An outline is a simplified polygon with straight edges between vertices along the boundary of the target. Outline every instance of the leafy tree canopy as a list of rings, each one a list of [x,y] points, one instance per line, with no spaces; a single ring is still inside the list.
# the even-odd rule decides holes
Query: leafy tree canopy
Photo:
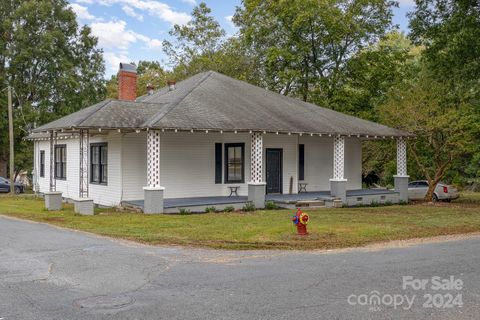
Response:
[[[356,52],[378,40],[389,29],[391,22],[393,1],[373,0],[342,1],[336,0],[301,0],[277,1],[243,0],[243,7],[238,7],[233,21],[240,27],[240,34],[245,43],[258,59],[261,71],[261,81],[270,89],[283,94],[289,94],[300,97],[304,100],[335,108],[334,99],[336,93],[343,83],[343,77],[347,62]]]
[[[31,149],[21,140],[35,124],[39,125],[80,109],[99,101],[104,97],[105,89],[103,83],[104,64],[101,50],[96,48],[97,39],[91,35],[91,30],[87,26],[79,27],[73,12],[66,1],[60,0],[9,0],[0,2],[0,81],[2,89],[8,85],[12,86],[14,91],[14,109],[17,162],[15,167],[22,168],[31,167]],[[0,91],[0,130],[8,133],[6,117],[6,91]],[[7,157],[8,147],[6,134],[0,137],[0,166],[5,167],[4,161]]]

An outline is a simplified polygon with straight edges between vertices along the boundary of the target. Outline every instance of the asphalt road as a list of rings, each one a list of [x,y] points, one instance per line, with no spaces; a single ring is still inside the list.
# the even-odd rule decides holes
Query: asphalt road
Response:
[[[241,252],[143,246],[61,229],[46,225],[15,220],[0,217],[0,319],[205,319],[478,319],[480,315],[480,236],[461,240],[385,249],[320,252],[258,251]],[[403,276],[411,276],[415,279],[425,279],[425,289],[414,290],[410,282],[403,288]],[[452,276],[454,280],[435,290],[438,281]]]

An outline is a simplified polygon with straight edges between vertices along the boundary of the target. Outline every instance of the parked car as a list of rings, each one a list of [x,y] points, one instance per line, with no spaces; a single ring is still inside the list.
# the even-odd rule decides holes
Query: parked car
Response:
[[[439,200],[448,202],[459,197],[458,190],[454,187],[441,182],[437,184],[437,185],[434,191],[433,197],[432,201],[439,201]],[[410,200],[423,200],[428,190],[428,181],[424,180],[420,180],[418,181],[414,181],[409,183],[408,188],[408,196]]]
[[[0,192],[10,192],[10,182],[9,180],[2,177],[0,177]],[[25,189],[24,185],[18,182],[15,182],[14,185],[14,190],[16,194],[24,193]]]

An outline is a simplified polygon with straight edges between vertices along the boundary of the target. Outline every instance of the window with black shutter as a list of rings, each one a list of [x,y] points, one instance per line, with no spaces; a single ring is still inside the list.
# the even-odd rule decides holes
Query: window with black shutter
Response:
[[[67,162],[66,149],[66,145],[62,144],[64,145],[55,145],[55,151],[54,158],[55,162],[54,171],[55,175],[55,179],[64,180],[66,179],[66,168]]]
[[[42,150],[40,152],[40,177],[45,177],[45,152],[46,151]]]
[[[108,147],[107,143],[96,143],[90,145],[90,182],[94,184],[107,184],[108,180]]]
[[[229,143],[225,145],[225,183],[244,183],[244,172],[245,166],[244,159],[244,155],[245,143]]]

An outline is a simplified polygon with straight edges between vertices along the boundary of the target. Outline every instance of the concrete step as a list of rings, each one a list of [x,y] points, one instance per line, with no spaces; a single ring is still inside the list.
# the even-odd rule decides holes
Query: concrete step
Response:
[[[325,201],[323,200],[302,200],[296,202],[296,207],[304,208],[305,207],[312,208],[316,208],[325,207]]]
[[[122,202],[121,205],[121,207],[127,210],[139,212],[143,212],[143,208],[141,206],[137,205],[127,202]]]

